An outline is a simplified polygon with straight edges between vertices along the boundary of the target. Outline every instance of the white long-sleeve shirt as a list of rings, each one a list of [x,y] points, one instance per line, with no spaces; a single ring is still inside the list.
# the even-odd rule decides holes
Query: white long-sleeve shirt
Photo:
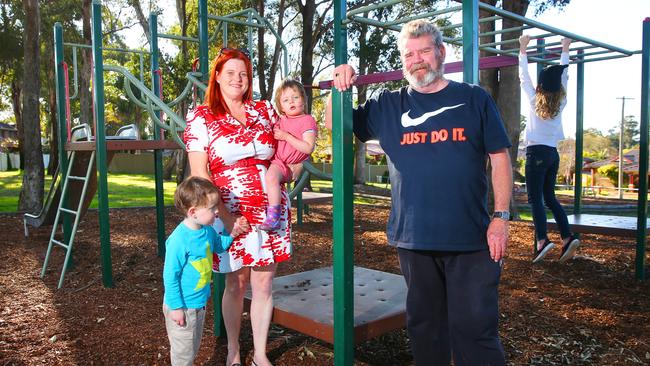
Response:
[[[564,138],[561,114],[567,102],[566,97],[561,103],[559,112],[555,118],[545,120],[539,117],[535,112],[535,88],[530,77],[528,70],[528,61],[526,55],[519,53],[519,74],[521,86],[529,101],[529,116],[524,133],[524,142],[525,146],[542,145],[557,147],[558,142]],[[568,73],[568,67],[562,71],[561,80],[562,85],[567,91]],[[568,65],[569,61],[569,54],[566,52],[561,52],[560,65]]]

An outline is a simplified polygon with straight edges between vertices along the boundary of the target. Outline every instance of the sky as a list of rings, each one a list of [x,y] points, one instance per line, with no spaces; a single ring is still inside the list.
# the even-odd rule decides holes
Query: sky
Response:
[[[650,17],[650,0],[573,0],[563,10],[551,9],[537,17],[534,16],[532,6],[526,16],[556,28],[562,29],[574,34],[631,51],[641,50],[642,46],[642,22],[645,17]],[[625,115],[633,115],[638,122],[640,117],[641,55],[637,54],[626,58],[586,63],[584,69],[585,74],[584,93],[585,98],[584,109],[584,128],[596,128],[606,133],[614,127],[617,131],[620,124],[622,101],[616,98],[625,97],[634,98],[625,102]],[[568,102],[563,114],[565,136],[575,136],[576,104],[576,83],[577,67],[573,64],[569,69]],[[163,28],[176,21],[175,11],[168,11],[160,16]],[[158,6],[174,9],[173,1],[168,0],[160,0]],[[522,100],[522,115],[528,115],[528,103]],[[536,80],[536,64],[531,64],[530,75]],[[454,81],[463,78],[461,74],[449,75]],[[525,33],[533,35],[539,32],[529,30]],[[161,48],[166,43],[161,40]],[[447,61],[454,61],[450,56]]]

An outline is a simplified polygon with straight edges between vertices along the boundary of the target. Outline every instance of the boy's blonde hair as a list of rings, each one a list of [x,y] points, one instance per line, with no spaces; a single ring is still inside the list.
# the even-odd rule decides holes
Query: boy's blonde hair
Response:
[[[280,101],[282,92],[286,89],[290,88],[302,95],[303,101],[303,113],[307,114],[307,96],[306,91],[302,83],[294,79],[287,78],[282,80],[279,86],[275,90],[274,102],[280,114],[285,114],[282,109]]]
[[[175,207],[185,215],[186,215],[191,207],[209,207],[216,195],[217,202],[220,198],[219,189],[208,179],[196,176],[190,176],[177,186],[174,198]]]
[[[535,112],[541,119],[548,120],[554,118],[559,114],[562,101],[563,101],[566,96],[566,92],[562,86],[559,91],[549,92],[544,90],[538,86],[535,95]]]

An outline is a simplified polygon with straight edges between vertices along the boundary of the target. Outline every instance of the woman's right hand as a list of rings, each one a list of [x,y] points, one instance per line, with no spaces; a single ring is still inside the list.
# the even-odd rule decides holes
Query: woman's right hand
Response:
[[[234,238],[249,231],[250,229],[250,225],[245,217],[241,216],[238,216],[235,220],[231,233],[231,236]]]

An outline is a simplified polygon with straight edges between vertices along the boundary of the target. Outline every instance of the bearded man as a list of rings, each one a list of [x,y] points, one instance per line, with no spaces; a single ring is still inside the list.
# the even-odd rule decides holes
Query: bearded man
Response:
[[[510,144],[503,122],[491,97],[479,86],[445,80],[443,65],[446,53],[440,31],[427,20],[416,20],[405,24],[400,32],[398,43],[404,76],[410,85],[394,91],[384,91],[357,108],[353,112],[354,133],[362,141],[377,139],[388,157],[391,186],[392,206],[387,228],[388,243],[397,248],[401,269],[408,288],[406,304],[407,328],[416,365],[449,365],[452,357],[455,365],[505,365],[505,357],[498,333],[498,286],[508,239],[509,204],[512,188],[512,174],[508,148]],[[355,70],[349,65],[338,65],[333,72],[333,84],[340,92],[349,89],[356,80]],[[488,190],[486,161],[489,157],[491,163],[495,213],[489,216],[487,204]],[[331,127],[331,99],[326,110],[326,126]]]

